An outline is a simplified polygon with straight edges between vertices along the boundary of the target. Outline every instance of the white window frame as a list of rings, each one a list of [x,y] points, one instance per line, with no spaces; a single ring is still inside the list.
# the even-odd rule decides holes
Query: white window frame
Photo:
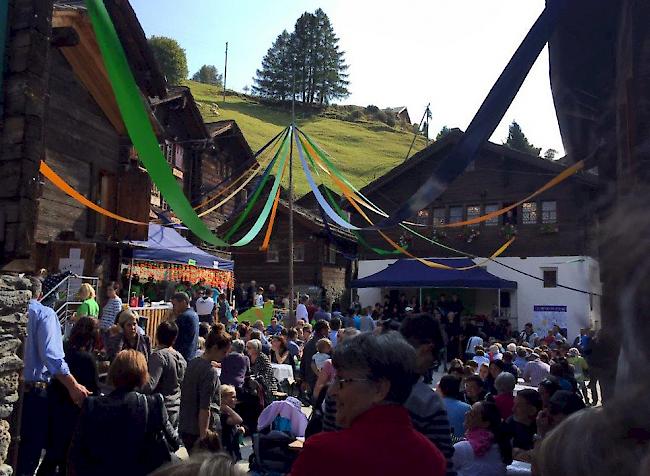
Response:
[[[468,205],[466,208],[467,220],[469,220],[481,216],[481,206],[477,204],[478,205]],[[475,228],[479,226],[478,222],[477,224],[467,225],[470,227]]]
[[[542,224],[557,224],[557,201],[551,200],[546,201],[541,201],[541,214]],[[548,209],[545,209],[545,206],[548,206],[552,204],[552,208]]]
[[[293,261],[296,262],[304,262],[305,258],[305,244],[303,243],[295,243],[294,246]]]
[[[326,249],[327,255],[327,261],[326,259],[327,264],[336,265],[337,251],[335,246],[330,244],[331,245],[328,245]]]
[[[539,216],[537,202],[526,202],[522,204],[522,225],[533,225],[538,223]]]

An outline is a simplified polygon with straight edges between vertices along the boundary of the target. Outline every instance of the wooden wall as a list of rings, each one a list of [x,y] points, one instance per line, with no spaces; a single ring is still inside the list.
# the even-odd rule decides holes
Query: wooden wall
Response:
[[[474,169],[466,172],[453,183],[430,208],[429,226],[425,228],[413,227],[426,236],[433,236],[432,220],[433,208],[441,207],[462,206],[465,214],[467,206],[481,205],[483,211],[485,205],[496,204],[502,207],[520,200],[539,188],[559,172],[545,167],[534,167],[535,158],[525,162],[506,155],[484,150],[475,161]],[[545,256],[590,254],[594,251],[591,227],[593,223],[595,190],[593,186],[576,179],[570,179],[536,197],[538,212],[541,217],[541,200],[557,200],[557,233],[548,233],[542,229],[541,221],[537,224],[522,224],[521,206],[517,211],[517,239],[502,256]],[[378,189],[366,195],[385,210],[392,212],[412,194],[433,171],[445,151],[412,168]],[[438,237],[439,241],[458,249],[480,256],[488,256],[508,240],[502,230],[504,217],[500,217],[498,226],[479,225],[480,236],[468,243],[463,228],[448,228],[442,232],[447,236]],[[407,237],[411,251],[418,256],[456,256],[452,253],[415,237]],[[376,232],[364,232],[365,238],[376,247],[391,248]],[[359,248],[362,258],[371,259],[380,257],[364,248]],[[399,228],[388,233],[395,239],[403,235],[403,231]]]

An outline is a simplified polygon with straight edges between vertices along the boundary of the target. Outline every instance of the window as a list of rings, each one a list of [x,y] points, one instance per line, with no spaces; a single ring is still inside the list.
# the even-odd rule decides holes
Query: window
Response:
[[[330,245],[326,247],[326,263],[328,264],[332,264],[332,265],[336,264],[336,258],[337,256],[336,247],[332,245]]]
[[[557,268],[542,268],[543,276],[543,288],[553,288],[557,287]]]
[[[415,222],[418,224],[421,225],[428,225],[429,221],[429,210],[425,209],[418,211]]]
[[[446,209],[444,208],[434,208],[433,211],[433,225],[435,226],[444,225],[446,221]]]
[[[267,250],[266,257],[266,262],[271,263],[278,263],[279,261],[279,251],[277,245],[277,244],[270,243],[269,246]]]
[[[496,211],[499,209],[499,205],[495,204],[485,205],[485,214],[488,214]],[[485,225],[488,226],[497,226],[499,221],[499,217],[498,216],[485,221]]]
[[[175,144],[174,147],[175,155],[174,159],[174,163],[175,167],[181,170],[184,170],[184,160],[183,162],[184,155],[184,151],[183,147],[179,144]]]
[[[449,223],[456,223],[462,221],[463,217],[463,207],[450,207],[449,212]]]
[[[533,202],[527,202],[522,205],[522,220],[523,224],[537,224],[537,203]]]
[[[543,201],[541,204],[542,224],[555,224],[557,221],[557,201]]]
[[[298,244],[294,244],[294,252],[293,261],[296,262],[304,262],[305,248],[305,247],[303,243],[296,243]]]
[[[468,206],[467,209],[467,220],[473,219],[479,217],[481,214],[481,207],[478,205],[474,205],[472,206]],[[478,222],[477,224],[469,225],[469,226],[474,228],[479,226]]]

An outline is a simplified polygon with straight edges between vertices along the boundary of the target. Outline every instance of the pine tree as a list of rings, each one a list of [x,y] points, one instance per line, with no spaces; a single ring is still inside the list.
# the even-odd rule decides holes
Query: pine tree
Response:
[[[514,120],[509,127],[509,133],[505,145],[513,149],[535,156],[539,156],[541,148],[537,148],[529,142],[518,123]]]
[[[283,101],[288,99],[291,93],[292,87],[292,67],[290,43],[290,35],[285,29],[276,39],[262,61],[262,67],[256,71],[256,75],[252,89],[253,94],[263,97]]]

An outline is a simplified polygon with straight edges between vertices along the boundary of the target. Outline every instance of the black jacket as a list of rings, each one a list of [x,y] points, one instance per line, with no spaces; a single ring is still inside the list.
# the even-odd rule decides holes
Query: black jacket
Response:
[[[70,450],[68,465],[69,473],[76,476],[144,476],[153,470],[149,456],[152,442],[151,435],[158,432],[164,432],[172,450],[177,450],[179,446],[178,435],[168,422],[167,415],[162,398],[159,394],[147,396],[134,391],[128,392],[117,390],[107,396],[97,397],[89,397],[85,400]]]

